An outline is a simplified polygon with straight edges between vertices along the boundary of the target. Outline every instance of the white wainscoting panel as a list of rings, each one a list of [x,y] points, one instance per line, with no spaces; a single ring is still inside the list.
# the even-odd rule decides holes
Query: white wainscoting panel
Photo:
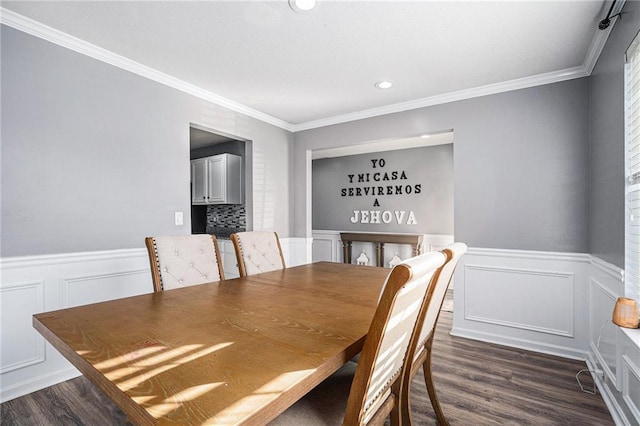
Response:
[[[339,262],[343,262],[342,249],[342,243],[340,239],[340,235],[338,231],[322,230],[312,230],[312,256],[313,262],[322,261]]]
[[[573,273],[541,270],[481,266],[465,263],[465,281],[475,284],[466,286],[464,309],[465,320],[476,321],[574,338],[574,308],[575,282]]]
[[[280,241],[286,266],[290,267],[310,263],[312,262],[312,238],[302,238],[290,237],[288,238],[281,238]]]
[[[587,301],[586,279],[590,256],[585,254],[536,252],[530,251],[470,248],[457,267],[455,275],[453,335],[491,342],[576,359],[585,359],[588,343],[588,317],[585,308]]]
[[[232,241],[227,239],[218,239],[218,242],[225,279],[230,279],[239,277],[239,270],[237,262],[237,258],[235,253],[235,249]]]
[[[153,292],[147,250],[136,249],[7,258],[0,259],[0,307],[2,323],[0,329],[2,356],[0,363],[0,401],[6,401],[77,376],[79,372],[42,338],[32,325],[33,314],[86,304]]]
[[[588,280],[589,296],[586,309],[589,317],[589,345],[587,355],[587,365],[608,408],[616,425],[640,425],[640,330],[624,329],[613,324],[611,320],[616,299],[624,295],[624,286],[621,269],[592,256]]]
[[[640,351],[634,348],[633,353],[629,353],[622,356],[622,395],[623,399],[630,411],[633,419],[635,419],[636,424],[640,424],[640,366],[638,365],[640,362]]]
[[[1,320],[0,325],[2,340],[0,356],[0,374],[27,367],[44,361],[45,341],[31,326],[31,315],[27,312],[38,312],[44,310],[44,282],[39,280],[14,283],[3,285],[0,289]]]
[[[613,307],[618,296],[602,283],[600,279],[590,275],[589,282],[589,333],[590,349],[594,357],[597,357],[599,365],[615,388],[618,388],[617,380],[618,336],[618,328],[612,321],[612,315]]]
[[[140,294],[148,293],[149,268],[144,269],[106,274],[81,276],[70,278],[63,278],[61,281],[61,291],[62,305],[66,307],[72,307],[132,296]]]

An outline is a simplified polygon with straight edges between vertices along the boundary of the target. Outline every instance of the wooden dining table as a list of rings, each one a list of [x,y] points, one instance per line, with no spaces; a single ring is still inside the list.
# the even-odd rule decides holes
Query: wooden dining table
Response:
[[[389,270],[378,267],[366,267],[339,263],[319,262],[261,274],[38,314],[33,316],[33,325],[59,352],[121,408],[132,422],[139,424],[265,424],[282,412],[358,353],[361,349],[376,307],[378,296]]]

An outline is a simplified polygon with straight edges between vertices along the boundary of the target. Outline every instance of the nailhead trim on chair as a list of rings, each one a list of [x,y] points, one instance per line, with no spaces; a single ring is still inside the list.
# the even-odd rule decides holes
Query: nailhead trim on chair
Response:
[[[161,270],[158,258],[158,254],[156,242],[155,238],[154,237],[153,242],[154,250],[155,254],[154,258],[157,270],[159,271]],[[162,279],[162,274],[158,274],[158,277],[160,285],[161,290],[164,290],[164,287]]]

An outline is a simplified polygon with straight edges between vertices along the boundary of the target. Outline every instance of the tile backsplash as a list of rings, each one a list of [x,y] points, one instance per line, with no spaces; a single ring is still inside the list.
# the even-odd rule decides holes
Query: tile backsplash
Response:
[[[242,232],[246,230],[246,210],[245,205],[207,205],[207,230],[226,229],[230,232]]]

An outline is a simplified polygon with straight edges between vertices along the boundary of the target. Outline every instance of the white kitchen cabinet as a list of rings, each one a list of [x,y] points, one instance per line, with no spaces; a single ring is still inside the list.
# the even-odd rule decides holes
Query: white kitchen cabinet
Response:
[[[206,204],[208,195],[207,190],[207,182],[208,178],[207,173],[207,158],[202,158],[191,161],[191,173],[192,195],[192,204]]]
[[[241,204],[243,188],[242,163],[241,157],[233,154],[222,154],[214,156],[191,160],[192,204]]]

